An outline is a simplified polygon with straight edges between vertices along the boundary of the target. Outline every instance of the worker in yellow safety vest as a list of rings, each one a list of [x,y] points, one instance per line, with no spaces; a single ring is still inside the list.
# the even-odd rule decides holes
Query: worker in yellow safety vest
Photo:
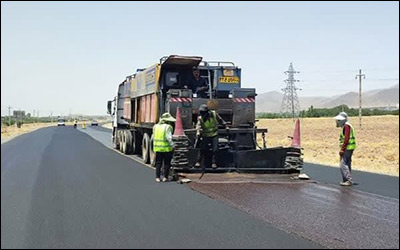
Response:
[[[336,121],[336,126],[341,128],[339,136],[339,145],[340,149],[339,153],[340,157],[340,168],[343,180],[339,185],[346,186],[353,186],[353,181],[351,171],[351,165],[353,152],[356,148],[356,143],[355,132],[353,127],[348,121],[348,117],[345,112],[341,112],[334,118]]]
[[[153,140],[153,150],[155,153],[156,180],[156,181],[160,183],[161,172],[161,168],[163,164],[163,182],[168,181],[169,171],[171,166],[171,162],[173,154],[173,148],[174,144],[172,138],[173,126],[176,120],[172,115],[168,113],[164,113],[161,117],[158,124],[154,125],[153,130],[154,139]]]
[[[218,124],[226,124],[220,116],[214,111],[210,111],[207,105],[204,104],[199,107],[199,114],[198,121],[196,127],[197,134],[196,134],[198,138],[201,137],[200,149],[201,161],[201,165],[203,169],[213,167],[211,168],[216,168],[217,166],[215,162],[215,154],[218,149]]]

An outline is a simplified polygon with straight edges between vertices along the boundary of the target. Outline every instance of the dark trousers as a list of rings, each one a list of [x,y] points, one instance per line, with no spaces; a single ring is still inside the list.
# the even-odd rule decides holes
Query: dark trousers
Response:
[[[163,169],[163,176],[166,178],[168,178],[171,165],[171,161],[173,154],[173,152],[155,152],[156,154],[155,164],[156,170],[156,178],[160,178],[161,173],[161,169],[162,165],[164,166]]]
[[[343,182],[348,181],[352,182],[353,180],[352,181],[351,167],[353,150],[345,150],[344,155],[340,157],[340,168],[342,176]]]
[[[216,137],[203,137],[202,139],[200,151],[201,155],[201,164],[202,168],[210,168],[212,167],[212,163],[216,163],[214,158],[216,150],[217,152],[218,146],[218,136],[214,136]]]

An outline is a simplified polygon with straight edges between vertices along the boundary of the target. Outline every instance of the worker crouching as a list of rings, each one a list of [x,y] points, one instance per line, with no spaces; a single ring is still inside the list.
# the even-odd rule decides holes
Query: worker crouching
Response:
[[[154,140],[153,141],[153,150],[155,153],[156,180],[156,181],[160,182],[161,173],[161,169],[163,165],[163,177],[162,181],[164,182],[168,181],[169,171],[171,166],[171,162],[173,154],[173,148],[174,144],[172,139],[173,127],[174,123],[177,120],[168,113],[164,113],[161,117],[159,123],[154,126],[153,129]]]

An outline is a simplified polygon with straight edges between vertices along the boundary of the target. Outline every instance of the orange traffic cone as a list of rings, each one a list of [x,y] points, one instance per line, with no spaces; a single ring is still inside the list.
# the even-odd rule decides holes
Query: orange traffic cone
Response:
[[[295,147],[296,147],[300,148],[301,146],[300,133],[300,121],[298,118],[296,121],[294,133],[292,141],[292,145],[290,146]]]
[[[178,106],[176,114],[176,120],[175,127],[174,136],[184,136],[185,134],[183,128],[183,126],[180,113],[180,109]]]

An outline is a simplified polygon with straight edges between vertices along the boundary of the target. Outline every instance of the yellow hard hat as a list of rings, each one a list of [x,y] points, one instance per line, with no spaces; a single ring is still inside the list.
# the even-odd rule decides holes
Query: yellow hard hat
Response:
[[[168,122],[174,122],[177,120],[169,113],[168,112],[164,113],[161,117],[161,120]]]

